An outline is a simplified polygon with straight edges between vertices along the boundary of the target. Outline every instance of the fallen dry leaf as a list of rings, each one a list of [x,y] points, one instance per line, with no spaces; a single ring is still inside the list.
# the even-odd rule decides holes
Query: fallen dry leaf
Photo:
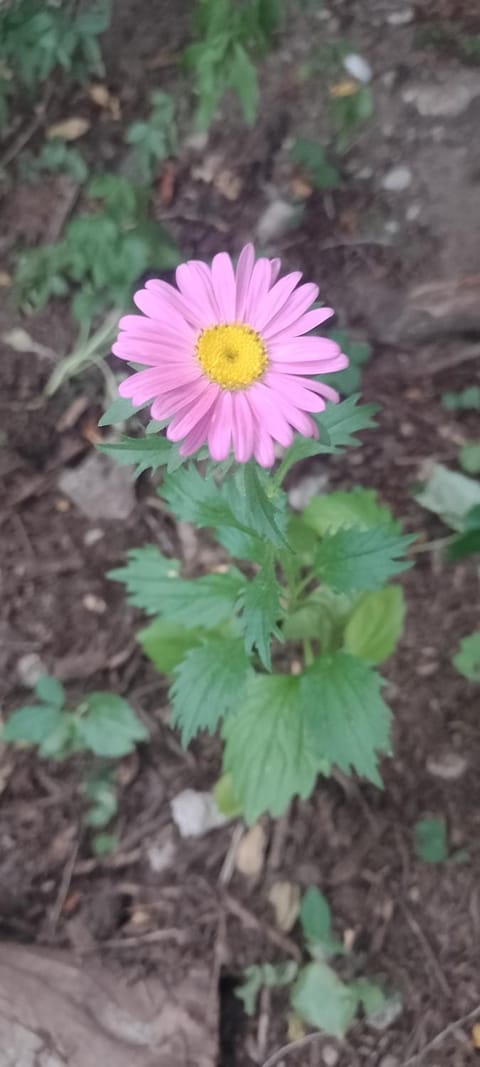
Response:
[[[268,895],[268,898],[274,910],[276,923],[280,930],[288,933],[293,927],[299,914],[300,902],[300,891],[298,885],[287,881],[278,881],[272,885]]]
[[[292,195],[295,199],[304,200],[309,198],[313,192],[313,186],[302,177],[293,177],[290,183],[290,190]]]
[[[175,185],[177,173],[177,166],[171,159],[164,164],[157,186],[159,190],[159,196],[160,202],[163,207],[169,207],[173,200],[175,192]]]
[[[117,122],[121,117],[121,111],[119,99],[115,95],[111,94],[107,86],[103,84],[90,84],[87,89],[88,96],[96,106],[103,110],[108,111],[113,119]]]
[[[345,79],[329,87],[329,95],[334,98],[339,98],[351,96],[358,92],[358,82],[351,79]]]
[[[480,1050],[480,1023],[476,1023],[472,1029],[472,1043],[475,1050]]]
[[[305,1036],[306,1030],[302,1020],[299,1016],[292,1012],[288,1016],[288,1040],[291,1042],[295,1042],[300,1040]]]
[[[213,182],[215,187],[226,200],[233,202],[237,200],[242,190],[243,184],[239,175],[230,169],[226,168],[218,172],[215,176]]]
[[[6,271],[0,271],[0,287],[10,287],[12,283],[12,276]]]
[[[261,823],[257,823],[245,832],[238,846],[235,861],[235,865],[238,871],[247,877],[256,877],[261,873],[264,863],[266,844],[266,835],[263,827]]]
[[[91,124],[88,119],[78,116],[73,116],[53,124],[47,128],[46,135],[49,140],[59,138],[68,141],[74,141],[83,136],[90,128]]]

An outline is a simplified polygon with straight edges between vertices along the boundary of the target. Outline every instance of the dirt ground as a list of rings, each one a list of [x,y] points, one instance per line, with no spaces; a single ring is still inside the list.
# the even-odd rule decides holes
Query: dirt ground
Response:
[[[320,781],[312,799],[295,805],[279,824],[264,820],[268,845],[264,868],[256,880],[225,869],[237,831],[231,824],[197,840],[180,838],[172,820],[169,800],[186,787],[209,789],[218,775],[220,754],[217,740],[199,739],[185,753],[168,725],[167,685],[143,659],[133,637],[139,619],[104,573],[124,560],[128,548],[154,542],[195,570],[215,562],[209,538],[195,539],[161,512],[148,477],[135,485],[135,505],[125,520],[85,516],[58,485],[63,473],[93,453],[102,389],[94,373],[70,382],[48,403],[41,394],[52,365],[35,352],[19,353],[6,344],[0,350],[1,509],[0,695],[5,713],[26,700],[25,657],[33,654],[64,683],[72,704],[86,689],[107,688],[127,696],[148,726],[153,742],[119,765],[119,849],[106,859],[94,858],[80,822],[81,761],[66,765],[39,763],[27,753],[4,751],[0,768],[0,935],[3,940],[95,957],[132,982],[168,972],[174,985],[206,965],[218,995],[218,1067],[254,1067],[287,1044],[287,1006],[283,994],[263,995],[256,1020],[247,1019],[233,989],[245,966],[298,954],[299,932],[279,934],[267,896],[278,880],[320,886],[331,902],[336,931],[353,941],[360,972],[383,977],[402,998],[402,1012],[381,1032],[358,1021],[344,1043],[320,1036],[270,1062],[296,1067],[397,1067],[465,1067],[476,1062],[470,1015],[480,1006],[478,951],[480,936],[480,746],[478,693],[450,665],[460,638],[478,627],[479,573],[474,562],[448,566],[438,552],[420,552],[404,580],[408,609],[406,630],[397,653],[386,666],[387,696],[394,712],[394,760],[385,761],[383,793],[361,782]],[[411,494],[422,461],[430,457],[453,465],[460,444],[478,434],[478,416],[444,412],[441,393],[480,382],[474,346],[480,339],[480,157],[479,153],[480,65],[461,51],[462,34],[480,33],[480,15],[471,2],[424,0],[411,7],[400,0],[331,0],[326,6],[289,4],[291,25],[264,66],[260,120],[248,131],[230,101],[205,139],[186,132],[175,165],[175,192],[167,207],[161,202],[161,178],[152,193],[156,213],[170,227],[185,255],[207,257],[224,248],[236,253],[246,238],[256,237],[267,206],[298,196],[299,176],[288,154],[294,136],[323,138],[322,85],[298,77],[306,56],[325,39],[347,37],[372,67],[375,116],[346,155],[341,189],[326,195],[304,188],[298,224],[264,239],[269,249],[320,283],[324,298],[338,309],[338,322],[374,346],[362,383],[363,398],[380,403],[379,428],[364,435],[363,447],[344,458],[306,464],[295,476],[323,475],[330,486],[373,485],[423,541],[442,536],[442,525],[419,509]],[[121,0],[106,42],[107,84],[120,98],[125,123],[143,112],[150,87],[179,90],[174,58],[185,41],[189,4],[156,3],[154,34],[146,0]],[[37,186],[17,186],[4,198],[0,245],[9,270],[17,241],[44,241],[59,203],[59,178]],[[47,119],[87,112],[94,123],[84,145],[87,158],[121,167],[124,150],[117,122],[93,109],[81,89],[54,94]],[[65,355],[73,339],[67,307],[60,303],[24,320],[5,290],[0,335],[20,323],[34,339]],[[446,816],[451,850],[467,849],[466,860],[431,867],[414,858],[413,825],[423,815]],[[439,770],[454,753],[460,770],[453,780]],[[431,23],[444,27],[440,43],[432,41]],[[390,176],[394,167],[404,170],[401,190]]]

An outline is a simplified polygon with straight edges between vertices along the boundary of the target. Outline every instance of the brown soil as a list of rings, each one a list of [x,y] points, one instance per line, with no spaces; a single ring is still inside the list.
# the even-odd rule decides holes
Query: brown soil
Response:
[[[170,967],[179,980],[198,961],[213,958],[221,973],[220,1067],[252,1067],[287,1042],[287,1007],[281,994],[263,998],[261,1020],[247,1021],[233,993],[235,981],[248,964],[284,958],[300,943],[297,930],[281,945],[267,898],[271,883],[280,880],[322,887],[331,902],[337,932],[354,940],[356,968],[383,977],[402,996],[403,1011],[383,1033],[358,1022],[344,1044],[322,1038],[285,1056],[285,1065],[321,1067],[326,1044],[339,1049],[338,1067],[401,1067],[448,1026],[440,1043],[421,1057],[428,1067],[467,1067],[475,1062],[468,1014],[479,1006],[478,949],[480,934],[480,818],[478,693],[455,673],[450,661],[461,637],[478,627],[478,568],[470,562],[452,567],[435,552],[420,553],[404,581],[408,607],[407,627],[398,652],[386,666],[387,694],[395,715],[394,759],[384,764],[385,791],[340,778],[320,783],[309,802],[296,804],[278,825],[265,821],[269,844],[264,872],[253,885],[236,872],[225,889],[221,874],[233,835],[231,826],[197,840],[181,840],[172,824],[169,800],[184,787],[209,788],[219,773],[219,746],[215,740],[198,740],[185,754],[168,725],[166,685],[142,658],[133,637],[139,619],[104,573],[124,559],[127,548],[155,541],[174,555],[182,554],[182,535],[156,506],[148,478],[136,484],[137,506],[128,521],[94,522],[83,517],[58,488],[60,473],[87,455],[100,411],[98,380],[92,374],[71,382],[47,404],[42,393],[50,365],[35,354],[19,354],[4,346],[0,358],[1,475],[4,486],[0,541],[3,577],[0,607],[0,687],[5,712],[25,701],[18,661],[32,651],[65,683],[72,704],[86,689],[105,688],[127,695],[150,729],[153,743],[120,765],[119,849],[106,860],[92,859],[88,834],[80,829],[82,761],[66,765],[39,763],[27,753],[4,753],[0,774],[0,934],[6,939],[99,954],[113,967],[134,977]],[[436,372],[435,359],[445,346],[444,336],[430,341],[431,364],[416,340],[406,342],[394,326],[409,289],[421,282],[463,278],[480,271],[478,244],[468,213],[479,188],[472,108],[455,121],[420,117],[398,102],[402,86],[418,78],[446,77],[459,59],[427,46],[414,50],[416,23],[385,31],[385,16],[393,5],[372,0],[367,18],[340,0],[330,5],[331,19],[313,23],[317,35],[347,35],[374,66],[378,117],[352,147],[342,188],[332,196],[310,195],[298,229],[273,239],[274,249],[323,284],[324,296],[338,308],[340,320],[374,342],[374,356],[364,375],[363,396],[380,404],[379,429],[365,436],[364,447],[326,465],[330,485],[374,485],[409,527],[429,540],[443,534],[442,526],[419,509],[410,494],[423,458],[454,464],[460,442],[479,433],[472,416],[447,415],[440,406],[442,392],[472,384],[474,362]],[[167,210],[156,200],[186,255],[208,256],[223,247],[234,251],[252,234],[269,197],[288,195],[293,177],[284,139],[316,128],[319,106],[295,73],[307,50],[312,23],[299,15],[278,59],[266,62],[262,115],[253,131],[245,131],[235,111],[229,126],[218,122],[201,150],[187,142],[178,155],[175,198]],[[158,4],[162,33],[152,40],[149,4],[119,2],[108,46],[110,87],[120,95],[126,120],[143,111],[149,86],[175,90],[175,66],[161,64],[142,78],[148,56],[176,53],[185,38],[187,5],[173,18],[169,3]],[[1,245],[11,253],[19,233],[36,242],[47,230],[58,191],[54,182],[17,191],[5,216]],[[415,820],[426,814],[446,816],[451,850],[468,849],[468,859],[432,867],[416,860],[412,844]],[[65,353],[72,338],[67,306],[58,305],[21,323],[37,341]],[[117,160],[122,150],[118,127],[97,114],[86,154],[102,143],[102,157]],[[378,178],[391,165],[406,161],[415,176],[408,195],[382,192]],[[440,192],[447,214],[438,225],[432,205],[442,178],[435,168],[439,150],[445,176],[463,148],[464,173]],[[453,782],[432,774],[427,761],[452,753],[465,757],[465,771]],[[79,93],[52,100],[50,122],[85,100]],[[1,313],[1,333],[20,322],[11,302]],[[206,538],[196,544],[196,564],[213,561],[211,545]],[[465,341],[460,326],[449,333],[448,350],[454,354]],[[155,855],[169,847],[171,858],[164,871],[155,870]],[[227,170],[238,178],[237,195],[224,196]],[[406,207],[420,203],[420,219],[405,222]],[[107,606],[102,615],[88,609],[92,594]],[[451,270],[446,247],[461,232]],[[357,175],[368,162],[372,173],[365,181]],[[167,931],[161,944],[148,934]]]

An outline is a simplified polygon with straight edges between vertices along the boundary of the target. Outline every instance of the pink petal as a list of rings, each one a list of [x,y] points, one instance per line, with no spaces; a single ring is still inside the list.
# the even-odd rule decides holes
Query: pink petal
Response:
[[[297,360],[306,362],[309,360],[316,361],[324,359],[329,360],[336,357],[340,354],[340,347],[333,339],[317,336],[308,336],[279,341],[271,340],[268,346],[269,357],[277,362],[293,362]]]
[[[300,316],[296,321],[291,323],[288,327],[271,334],[270,339],[276,342],[282,340],[292,340],[297,336],[305,334],[317,327],[330,317],[333,312],[331,308],[314,309]]]
[[[191,305],[202,324],[204,328],[216,324],[220,321],[218,308],[214,293],[210,269],[201,261],[191,260],[179,266],[176,271],[176,283],[181,293]]]
[[[270,360],[270,369],[278,372],[294,374],[304,374],[311,375],[331,373],[345,369],[349,364],[349,359],[340,352],[338,356],[330,360],[310,360],[300,361],[294,360],[291,362]]]
[[[137,307],[150,319],[167,326],[170,333],[175,334],[188,340],[192,340],[195,336],[195,332],[192,326],[179,313],[175,311],[156,293],[146,289],[138,290],[134,295],[134,301]]]
[[[126,334],[120,334],[118,340],[112,347],[112,352],[119,358],[133,362],[154,365],[168,363],[182,364],[194,362],[193,355],[184,343],[177,346],[168,345],[164,340],[157,342],[130,339]]]
[[[235,316],[238,322],[243,320],[250,283],[255,260],[254,248],[252,244],[247,244],[240,253],[237,264],[236,271],[236,309]]]
[[[167,309],[169,308],[179,315],[197,329],[203,325],[203,319],[196,314],[191,304],[182,295],[177,289],[162,280],[156,279],[152,279],[145,282],[145,287],[147,291],[151,291],[165,307]]]
[[[248,400],[246,393],[239,391],[232,395],[233,407],[233,418],[232,433],[235,456],[237,462],[243,463],[248,461],[251,457],[254,445],[255,429],[254,418]]]
[[[247,297],[243,319],[248,323],[252,322],[268,292],[271,276],[270,260],[264,258],[256,260],[252,273]]]
[[[236,295],[235,276],[230,256],[226,253],[220,253],[213,257],[211,270],[213,286],[216,300],[223,322],[228,323],[233,322],[235,318],[236,306]]]
[[[220,388],[210,381],[207,388],[200,398],[196,399],[185,411],[174,417],[167,430],[167,436],[169,440],[175,441],[179,441],[193,430],[201,418],[205,416],[217,399],[220,393]]]
[[[324,410],[325,405],[322,399],[318,396],[316,391],[305,386],[312,386],[317,384],[310,380],[273,372],[269,372],[265,377],[265,384],[269,386],[272,390],[277,391],[293,403],[298,408],[306,412],[318,412]]]
[[[308,283],[299,287],[286,301],[284,305],[269,322],[267,327],[264,331],[264,335],[267,340],[273,337],[280,332],[286,330],[302,316],[317,298],[319,292],[318,287],[312,283]]]
[[[309,415],[302,411],[289,401],[286,397],[282,396],[277,392],[275,392],[275,402],[287,420],[295,430],[304,436],[318,438],[319,432],[315,422]]]
[[[135,373],[120,383],[119,392],[121,396],[133,398],[136,404],[158,396],[172,388],[179,386],[184,387],[202,376],[201,368],[175,368],[174,370],[155,367],[155,368]]]
[[[264,429],[257,425],[256,430],[254,451],[255,457],[260,465],[267,468],[272,466],[275,461],[275,454],[272,439]]]
[[[196,425],[192,431],[185,437],[179,448],[179,453],[183,456],[187,456],[197,452],[200,447],[207,443],[208,430],[212,415],[211,409]]]
[[[203,378],[187,386],[180,386],[172,388],[163,393],[155,399],[152,405],[151,412],[152,418],[162,420],[178,414],[185,408],[190,406],[194,400],[201,396],[208,387],[209,381]]]
[[[302,277],[302,272],[292,272],[275,284],[266,297],[261,307],[259,307],[254,317],[251,321],[252,326],[257,330],[263,330],[275,317],[284,306]]]
[[[208,434],[208,446],[211,457],[218,462],[223,461],[229,455],[232,430],[232,394],[228,391],[222,391],[216,402],[212,411]]]
[[[279,408],[274,392],[261,383],[257,383],[248,390],[248,400],[257,418],[257,422],[263,427],[271,437],[286,448],[291,444],[293,436],[292,430]]]
[[[280,273],[281,267],[281,259],[277,258],[270,259],[271,273],[271,286],[274,285]]]

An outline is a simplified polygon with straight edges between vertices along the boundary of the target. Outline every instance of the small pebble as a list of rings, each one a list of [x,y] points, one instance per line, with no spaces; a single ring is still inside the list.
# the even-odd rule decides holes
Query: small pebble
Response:
[[[412,204],[407,208],[406,215],[406,221],[411,222],[415,221],[421,216],[422,206],[418,202]]]
[[[402,9],[390,12],[387,16],[387,21],[389,25],[397,27],[406,25],[410,23],[414,20],[414,8],[407,5]]]
[[[321,1054],[322,1056],[322,1060],[326,1067],[336,1067],[339,1060],[339,1053],[337,1049],[332,1045],[326,1045],[323,1049]]]
[[[437,757],[431,756],[427,759],[427,769],[430,774],[446,781],[453,781],[463,776],[467,768],[467,760],[459,754],[454,752],[447,752]]]
[[[88,547],[92,546],[104,537],[104,531],[100,528],[95,527],[86,531],[83,540],[84,544]]]
[[[20,680],[23,685],[28,688],[34,688],[39,678],[48,673],[47,668],[41,658],[37,653],[28,653],[19,658],[17,665],[17,673]]]
[[[412,172],[406,165],[399,165],[390,169],[384,176],[382,180],[382,188],[390,192],[403,192],[409,187],[412,181]]]
[[[100,615],[105,613],[107,606],[106,602],[101,598],[93,594],[88,593],[83,596],[82,602],[84,606],[89,612]]]
[[[363,84],[368,84],[372,78],[372,68],[365,58],[356,53],[352,53],[345,56],[343,60],[343,67],[352,77]]]
[[[438,663],[435,661],[429,662],[423,664],[419,664],[416,668],[416,672],[417,676],[424,678],[428,678],[435,674],[438,670]]]

